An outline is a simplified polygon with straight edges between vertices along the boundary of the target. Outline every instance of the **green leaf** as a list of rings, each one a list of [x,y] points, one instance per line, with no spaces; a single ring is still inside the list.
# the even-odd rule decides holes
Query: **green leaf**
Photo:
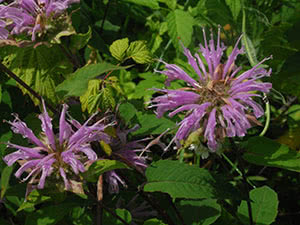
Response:
[[[129,46],[129,42],[128,38],[124,38],[115,41],[110,45],[109,50],[114,58],[115,58],[119,61],[123,61],[124,58],[126,54],[125,53]]]
[[[55,92],[55,87],[62,81],[61,74],[69,73],[72,68],[71,64],[67,61],[66,56],[62,54],[61,50],[58,45],[54,45],[50,48],[44,45],[41,45],[35,48],[27,47],[29,48],[18,48],[12,49],[12,53],[5,58],[5,64],[21,79],[34,90],[39,94],[45,98],[50,100],[54,103],[58,103],[58,97]],[[35,105],[39,105],[39,100],[32,95],[22,86],[18,85],[21,89],[24,94],[29,94]]]
[[[207,198],[211,198],[216,197],[216,191],[214,187],[215,183],[215,180],[209,172],[208,170],[192,165],[188,165],[177,161],[164,160],[160,160],[151,164],[146,170],[147,183],[144,187],[144,191],[153,192],[157,191],[166,193],[170,194],[172,198],[187,198],[192,199]]]
[[[121,225],[125,224],[114,216],[109,213],[108,211],[104,210],[103,219],[103,224]],[[125,209],[119,209],[119,208],[114,211],[114,212],[121,218],[129,224],[131,223],[132,217],[129,211]]]
[[[119,109],[119,113],[121,117],[126,123],[127,124],[129,123],[131,119],[135,116],[137,112],[136,108],[132,104],[127,102],[128,103],[124,103],[120,105]]]
[[[9,186],[9,181],[14,167],[12,166],[8,166],[6,167],[2,170],[1,177],[1,198],[2,200]]]
[[[136,4],[148,7],[154,9],[158,9],[160,8],[158,3],[157,0],[123,0],[123,1]]]
[[[275,221],[277,214],[278,205],[279,201],[278,200],[277,193],[273,190],[267,186],[263,186],[250,191],[250,198],[251,202],[252,214],[254,224],[263,225],[268,225]],[[239,216],[241,220],[244,224],[249,224],[248,207],[246,201],[242,201],[241,204],[238,209]]]
[[[241,10],[242,4],[241,6],[242,1],[240,0],[225,0],[226,4],[228,5],[230,9],[234,19],[237,20],[238,17]]]
[[[88,65],[77,70],[72,74],[70,75],[68,79],[67,79],[59,85],[57,86],[56,91],[60,96],[80,96],[84,94],[88,87],[88,81],[106,72],[122,69],[127,68],[125,67],[120,67],[107,63],[104,62],[102,63]]]
[[[83,48],[83,47],[87,45],[92,36],[92,30],[90,26],[87,32],[85,33],[77,33],[71,36],[71,40],[70,47],[74,49],[79,50]]]
[[[87,181],[94,182],[96,182],[97,181],[99,176],[104,173],[115,169],[119,169],[128,168],[125,164],[119,161],[113,160],[103,159],[105,160],[98,160],[93,163],[89,168],[87,172],[84,173],[84,177],[85,177]]]
[[[166,224],[162,222],[162,221],[155,218],[156,219],[150,219],[146,221],[145,221],[143,225],[166,225]]]
[[[248,140],[247,148],[247,152],[244,153],[243,158],[249,162],[254,164],[259,165],[274,167],[285,169],[293,171],[300,172],[300,155],[297,151],[291,150],[285,145],[280,144],[265,137],[253,137]]]
[[[85,93],[81,96],[80,95],[80,99],[82,110],[82,111],[86,111],[87,110],[89,114],[96,112],[98,108],[99,102],[99,98],[100,86],[103,81],[101,80],[90,80],[88,83],[88,88]]]
[[[51,197],[43,195],[39,190],[35,189],[29,194],[26,200],[27,201],[24,201],[18,209],[17,212],[21,211],[25,209],[34,207],[36,205],[49,200],[51,199]]]
[[[152,58],[149,50],[146,44],[148,42],[139,40],[140,41],[137,41],[131,42],[129,47],[126,52],[128,58],[132,58],[136,63],[143,64],[152,62]]]
[[[176,11],[171,11],[168,15],[167,17],[168,33],[171,39],[173,44],[178,51],[179,49],[179,40],[177,39],[180,39],[185,47],[187,47],[190,45],[192,38],[193,31],[194,19],[188,12],[178,9],[174,10]]]
[[[53,205],[46,207],[40,209],[30,214],[26,217],[25,225],[52,225],[56,224],[61,220],[65,217],[64,216],[68,214],[77,204],[78,203],[61,203],[58,205]]]
[[[219,204],[218,205],[217,200],[211,199],[202,199],[200,200],[181,200],[178,204],[177,202],[176,206],[180,213],[181,212],[183,219],[186,224],[193,225],[209,225],[213,223],[220,217],[221,213],[221,208]]]

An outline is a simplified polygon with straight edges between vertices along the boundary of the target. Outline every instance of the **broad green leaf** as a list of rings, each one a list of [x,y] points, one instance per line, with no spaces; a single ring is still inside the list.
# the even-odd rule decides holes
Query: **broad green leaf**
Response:
[[[177,161],[164,160],[160,160],[151,164],[146,170],[147,182],[144,187],[144,191],[153,192],[157,191],[167,193],[173,198],[186,198],[193,199],[208,198],[212,198],[216,197],[215,192],[216,194],[215,186],[215,180],[209,172],[208,170],[192,165],[188,165]]]
[[[107,63],[103,62],[105,63],[101,63],[88,65],[77,70],[72,74],[70,75],[68,79],[67,79],[59,85],[57,86],[56,91],[60,96],[80,96],[84,94],[88,87],[88,81],[102,74],[107,72],[127,68],[125,67],[120,67]]]
[[[148,7],[152,9],[159,9],[159,5],[157,1],[158,0],[123,0],[123,1],[136,4]]]
[[[275,221],[275,219],[277,215],[278,205],[279,201],[278,200],[277,193],[273,190],[267,186],[263,186],[250,191],[250,198],[251,202],[252,214],[254,224],[264,225],[268,225]],[[247,202],[242,200],[241,204],[238,209],[238,213],[240,218],[243,223],[248,225],[249,223],[248,209]]]
[[[125,164],[119,161],[113,160],[104,159],[102,160],[98,160],[93,163],[89,168],[87,172],[84,173],[84,175],[87,181],[95,182],[97,181],[99,176],[104,173],[115,169],[129,168]]]
[[[7,189],[8,189],[9,185],[9,181],[14,167],[12,166],[8,166],[4,168],[1,173],[1,198],[2,200],[4,196]]]
[[[49,196],[44,195],[41,193],[36,189],[35,189],[27,196],[26,201],[24,201],[18,209],[17,211],[21,211],[25,209],[34,207],[36,205],[49,200],[52,198]]]
[[[119,113],[122,118],[126,123],[127,124],[129,123],[131,119],[135,116],[137,112],[136,108],[132,104],[127,102],[128,103],[124,103],[120,105],[119,109]]]
[[[71,40],[70,47],[74,49],[79,50],[83,48],[83,47],[87,45],[92,36],[92,30],[90,26],[88,30],[86,33],[77,33],[71,36]]]
[[[150,219],[146,221],[145,221],[143,225],[166,225],[166,224],[162,222],[162,221],[155,218],[156,219]]]
[[[115,58],[119,61],[123,61],[123,58],[124,60],[126,54],[126,50],[127,50],[129,46],[129,42],[128,38],[124,38],[115,41],[110,45],[109,50],[114,58]]]
[[[225,0],[226,4],[228,5],[230,9],[234,19],[237,20],[238,17],[241,10],[242,4],[242,0]]]
[[[18,48],[12,49],[12,53],[5,58],[5,64],[21,79],[34,90],[46,99],[50,99],[54,103],[58,103],[58,97],[55,92],[55,87],[61,82],[62,78],[61,74],[69,73],[72,68],[71,64],[66,59],[58,45],[53,45],[52,47],[48,47],[44,45],[39,46],[35,48],[28,47],[26,48]],[[39,100],[33,96],[24,88],[20,85],[18,85],[21,89],[24,94],[29,94],[35,104],[37,105],[39,104]]]
[[[131,58],[137,63],[141,64],[150,63],[152,60],[152,58],[149,50],[146,44],[146,41],[142,41],[141,40],[137,41],[131,42],[129,47],[126,52],[127,56],[127,58]]]
[[[285,169],[293,171],[300,172],[300,155],[297,151],[291,150],[285,145],[276,142],[269,139],[265,137],[253,137],[248,140],[247,149],[243,156],[244,159],[251,163],[258,165],[274,167]]]
[[[203,10],[198,13],[203,14],[204,12],[207,19],[208,17],[208,20],[209,24],[213,23],[216,25],[220,24],[220,25],[224,26],[227,24],[231,24],[235,21],[233,21],[231,13],[226,4],[223,0],[208,0],[204,1],[205,5],[201,4],[203,1],[203,0],[198,3],[201,3],[197,5],[198,9]]]
[[[125,224],[107,211],[105,210],[104,210],[103,219],[103,224],[121,225]],[[129,224],[131,223],[132,217],[129,211],[125,209],[121,209],[119,208],[113,211],[117,215]]]
[[[181,214],[185,223],[191,225],[209,225],[213,223],[220,217],[221,213],[221,208],[220,206],[215,199],[202,199],[200,200],[182,200],[178,203],[176,205],[177,208]]]
[[[25,221],[25,225],[52,225],[56,224],[61,220],[73,209],[73,207],[77,206],[77,203],[61,203],[57,205],[52,204],[51,206],[50,206],[42,208],[32,213],[27,216]]]
[[[176,49],[179,50],[179,40],[181,40],[184,46],[187,47],[190,45],[192,38],[194,21],[193,17],[187,12],[179,9],[174,10],[176,11],[172,11],[168,14],[167,19],[168,29],[168,33]]]

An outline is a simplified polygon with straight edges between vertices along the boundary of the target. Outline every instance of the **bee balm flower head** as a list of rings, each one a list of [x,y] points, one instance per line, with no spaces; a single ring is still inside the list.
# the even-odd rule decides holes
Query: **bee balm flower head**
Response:
[[[154,98],[150,107],[156,107],[156,113],[159,118],[166,112],[170,111],[169,116],[171,117],[179,113],[184,111],[188,112],[183,120],[178,124],[179,128],[175,137],[175,141],[179,146],[181,140],[186,140],[189,135],[200,128],[203,130],[203,134],[210,150],[215,151],[218,147],[218,143],[225,137],[244,136],[249,128],[251,127],[251,123],[264,114],[262,107],[254,101],[254,97],[259,97],[258,92],[268,93],[272,86],[271,83],[264,82],[260,82],[259,79],[266,76],[270,76],[271,72],[259,67],[265,61],[270,58],[266,58],[250,69],[238,75],[242,68],[236,66],[235,61],[238,55],[244,53],[243,47],[239,48],[238,46],[242,36],[238,40],[227,60],[223,60],[223,55],[226,48],[220,41],[220,28],[218,32],[217,44],[213,39],[213,35],[211,33],[211,40],[207,42],[204,29],[203,28],[204,40],[204,46],[200,44],[200,51],[205,61],[202,60],[198,54],[192,55],[190,51],[184,47],[184,53],[189,63],[197,75],[197,80],[194,79],[178,66],[174,64],[169,64],[164,62],[166,70],[162,71],[155,71],[167,75],[166,86],[169,86],[171,81],[176,80],[182,80],[186,82],[187,87],[175,90],[165,89],[155,89],[164,94]]]

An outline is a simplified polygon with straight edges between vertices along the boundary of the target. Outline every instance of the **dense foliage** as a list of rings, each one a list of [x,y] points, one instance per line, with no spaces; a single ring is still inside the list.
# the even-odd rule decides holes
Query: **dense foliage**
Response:
[[[108,224],[179,225],[238,225],[242,224],[259,225],[296,225],[300,219],[299,177],[300,169],[300,66],[300,2],[295,0],[61,0],[2,0],[0,4],[0,171],[0,225],[70,225]]]

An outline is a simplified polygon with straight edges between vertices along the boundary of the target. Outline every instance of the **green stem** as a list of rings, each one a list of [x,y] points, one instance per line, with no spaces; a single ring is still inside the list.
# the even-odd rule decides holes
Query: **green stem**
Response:
[[[267,131],[269,127],[270,121],[270,106],[269,102],[265,93],[264,92],[264,97],[266,100],[265,99],[266,107],[265,115],[266,117],[266,122],[263,130],[260,134],[259,136],[264,136]]]

